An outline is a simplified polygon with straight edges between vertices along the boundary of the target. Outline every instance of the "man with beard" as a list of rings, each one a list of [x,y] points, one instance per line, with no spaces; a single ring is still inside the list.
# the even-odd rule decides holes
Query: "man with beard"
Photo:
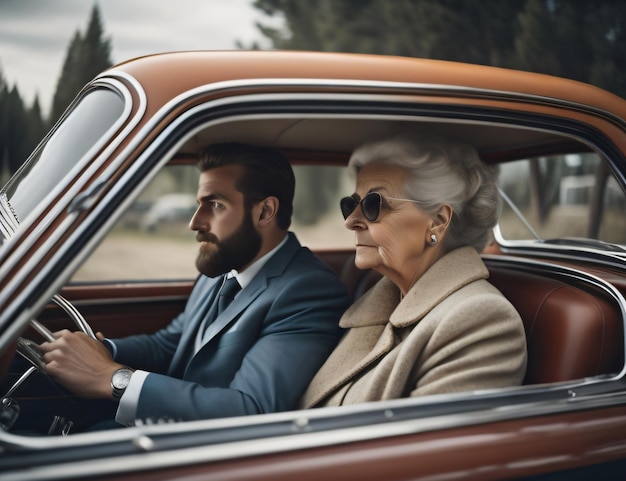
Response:
[[[196,265],[201,273],[188,300],[185,310],[166,327],[154,334],[109,340],[97,333],[102,343],[89,338],[82,333],[59,332],[55,341],[41,344],[48,372],[57,382],[80,397],[115,400],[115,421],[123,426],[150,419],[192,420],[292,410],[313,376],[337,343],[341,333],[337,321],[348,305],[348,294],[337,276],[308,250],[300,245],[294,234],[288,231],[291,221],[295,179],[289,162],[274,150],[241,144],[228,143],[211,146],[201,155],[197,210],[189,223],[200,244]],[[219,313],[217,306],[228,285],[235,285],[234,300]]]

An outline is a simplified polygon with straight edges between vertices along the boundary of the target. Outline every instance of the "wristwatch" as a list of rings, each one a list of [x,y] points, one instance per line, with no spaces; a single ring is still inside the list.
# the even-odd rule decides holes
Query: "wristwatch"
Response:
[[[124,367],[119,369],[114,372],[111,379],[112,395],[114,399],[119,400],[125,391],[130,381],[132,375],[134,371],[128,367]]]

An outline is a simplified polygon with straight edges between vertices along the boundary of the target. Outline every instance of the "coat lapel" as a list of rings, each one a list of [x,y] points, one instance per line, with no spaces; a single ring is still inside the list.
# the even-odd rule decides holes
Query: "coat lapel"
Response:
[[[350,338],[346,334],[311,382],[301,401],[301,405],[306,408],[314,405],[369,367],[393,349],[395,342],[393,326],[387,322],[397,303],[393,299],[399,299],[400,294],[398,289],[388,280],[384,278],[376,284],[373,288],[346,311],[340,322],[340,327],[349,329]],[[361,306],[367,302],[368,307],[368,315],[364,318]]]

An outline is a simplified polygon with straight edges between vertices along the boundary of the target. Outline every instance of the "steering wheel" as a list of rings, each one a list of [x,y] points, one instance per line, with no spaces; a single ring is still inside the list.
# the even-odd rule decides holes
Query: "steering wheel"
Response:
[[[30,339],[19,337],[17,341],[17,352],[31,364],[31,367],[24,372],[1,399],[0,414],[0,426],[8,430],[15,421],[19,413],[19,408],[16,402],[11,397],[23,383],[34,373],[40,372],[47,376],[45,363],[43,360],[43,356],[38,344]],[[97,339],[92,329],[79,311],[67,300],[59,295],[54,295],[51,300],[61,308],[70,318],[74,322],[78,329],[93,339]],[[51,331],[36,320],[31,320],[30,325],[36,331],[47,341],[52,341],[55,339]]]

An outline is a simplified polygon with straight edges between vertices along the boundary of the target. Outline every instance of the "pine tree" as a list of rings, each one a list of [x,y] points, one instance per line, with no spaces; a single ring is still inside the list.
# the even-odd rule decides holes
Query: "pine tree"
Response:
[[[284,18],[284,28],[270,27],[261,23],[257,25],[261,33],[272,42],[273,48],[280,49],[368,53],[429,58],[498,66],[562,76],[595,84],[626,98],[626,74],[621,66],[626,64],[626,2],[610,0],[455,0],[257,0],[252,5],[268,16]]]
[[[6,112],[6,105],[8,93],[8,89],[1,69],[0,70],[0,184],[3,185],[10,174],[10,170],[8,164],[8,150],[6,130],[6,126],[7,120],[5,112]]]
[[[99,73],[112,65],[110,57],[110,39],[103,39],[103,30],[99,8],[94,4],[86,32],[83,36],[79,31],[76,31],[70,43],[57,85],[52,104],[50,119],[50,124],[56,122],[85,84],[94,78]]]
[[[13,86],[7,93],[2,111],[4,119],[4,125],[3,130],[5,137],[4,155],[6,156],[7,167],[11,173],[16,171],[26,159],[32,149],[32,141],[28,136],[28,122],[27,113],[17,87]]]

